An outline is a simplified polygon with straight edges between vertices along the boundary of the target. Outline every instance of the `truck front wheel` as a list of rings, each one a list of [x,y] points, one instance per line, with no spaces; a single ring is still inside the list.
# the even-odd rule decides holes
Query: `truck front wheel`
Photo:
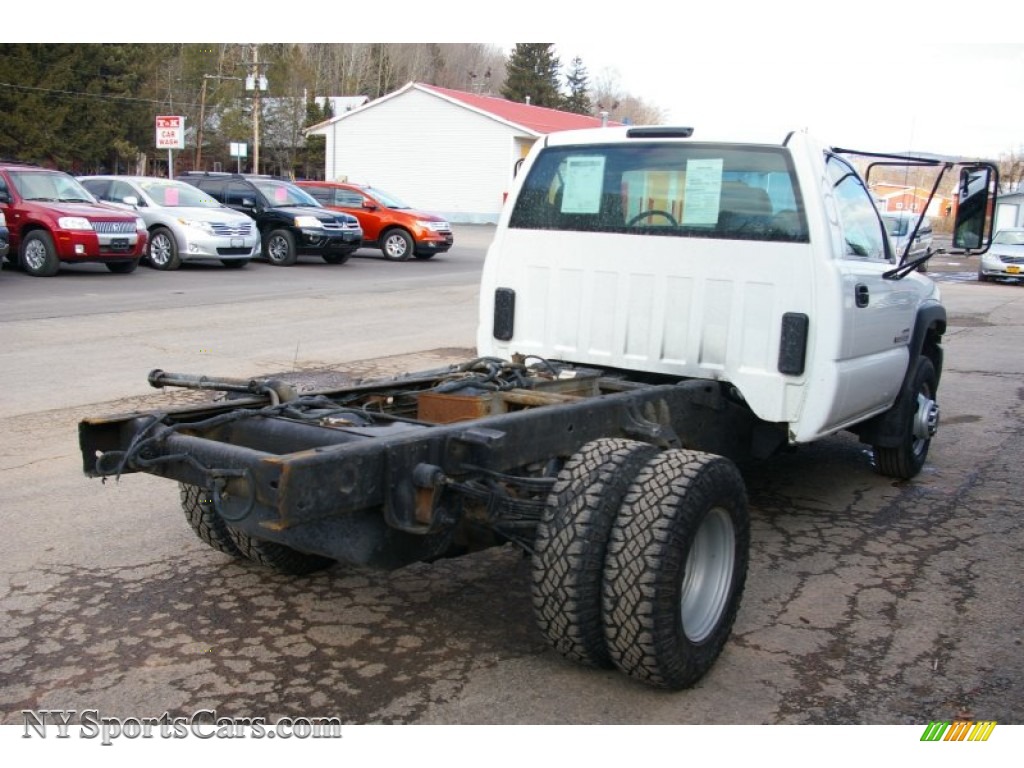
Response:
[[[603,589],[603,612],[608,650],[615,665],[632,677],[655,686],[676,690],[690,687],[710,669],[726,643],[739,608],[748,567],[750,530],[744,482],[733,462],[720,456],[676,449],[663,452],[641,470],[626,495],[609,540]]]
[[[601,614],[601,588],[608,537],[626,491],[638,472],[658,451],[653,445],[623,439],[600,439],[583,446],[563,467],[549,496],[543,517],[538,527],[532,562],[532,597],[536,622],[549,643],[566,658],[589,666],[612,667],[607,651]]]
[[[909,479],[917,475],[923,467],[928,453],[931,439],[937,431],[939,420],[939,407],[937,401],[937,377],[934,365],[928,357],[920,356],[917,361],[914,378],[907,394],[915,399],[908,407],[899,444],[895,446],[873,446],[875,465],[880,474],[899,479]]]

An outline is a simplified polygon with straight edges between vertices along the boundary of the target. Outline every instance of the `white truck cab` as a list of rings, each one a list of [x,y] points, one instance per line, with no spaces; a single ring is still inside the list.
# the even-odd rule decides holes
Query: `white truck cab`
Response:
[[[482,281],[478,346],[479,354],[507,358],[521,354],[626,371],[729,382],[761,421],[786,425],[789,442],[801,444],[864,422],[893,408],[919,354],[929,355],[938,379],[945,318],[936,284],[914,271],[900,270],[871,195],[848,160],[803,133],[792,133],[779,145],[698,141],[688,129],[624,127],[555,133],[536,144],[519,173],[487,256]],[[933,391],[930,397],[931,423],[938,423]]]

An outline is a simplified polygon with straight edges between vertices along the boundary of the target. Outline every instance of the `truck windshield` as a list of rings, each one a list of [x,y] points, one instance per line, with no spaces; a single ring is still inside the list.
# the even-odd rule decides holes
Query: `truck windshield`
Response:
[[[511,214],[510,228],[621,233],[682,237],[799,242],[808,242],[806,218],[788,151],[780,147],[736,146],[644,142],[633,145],[594,145],[545,148],[531,168]]]

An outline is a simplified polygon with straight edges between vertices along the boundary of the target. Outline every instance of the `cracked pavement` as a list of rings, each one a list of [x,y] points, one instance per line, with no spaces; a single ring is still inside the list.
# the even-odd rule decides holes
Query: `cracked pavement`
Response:
[[[209,707],[221,715],[338,716],[346,723],[917,724],[955,717],[1024,724],[1024,521],[1022,338],[1024,331],[1024,291],[1015,286],[943,285],[950,321],[940,398],[943,422],[922,475],[909,483],[894,482],[874,473],[866,447],[845,434],[744,469],[752,511],[752,552],[745,596],[732,637],[712,671],[694,689],[676,694],[650,689],[617,672],[578,668],[546,648],[530,612],[529,561],[511,546],[388,573],[338,566],[308,577],[289,577],[233,560],[203,545],[185,524],[174,483],[143,474],[104,484],[81,475],[75,429],[80,418],[181,401],[196,394],[156,392],[115,402],[64,405],[55,391],[50,407],[0,415],[0,524],[0,723],[21,724],[21,709],[98,709],[103,716],[185,715]],[[439,348],[435,351],[357,365],[359,375],[436,366],[469,353],[463,346]]]

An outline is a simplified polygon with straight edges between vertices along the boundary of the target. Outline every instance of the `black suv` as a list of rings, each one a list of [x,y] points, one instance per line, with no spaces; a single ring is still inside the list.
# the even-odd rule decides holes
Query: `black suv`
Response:
[[[208,172],[183,172],[177,178],[199,188],[224,205],[247,214],[255,220],[261,236],[263,256],[272,264],[282,266],[294,265],[299,255],[319,255],[329,264],[344,264],[351,254],[360,247],[363,234],[357,219],[351,215],[327,210],[308,194],[289,181],[266,176]]]

